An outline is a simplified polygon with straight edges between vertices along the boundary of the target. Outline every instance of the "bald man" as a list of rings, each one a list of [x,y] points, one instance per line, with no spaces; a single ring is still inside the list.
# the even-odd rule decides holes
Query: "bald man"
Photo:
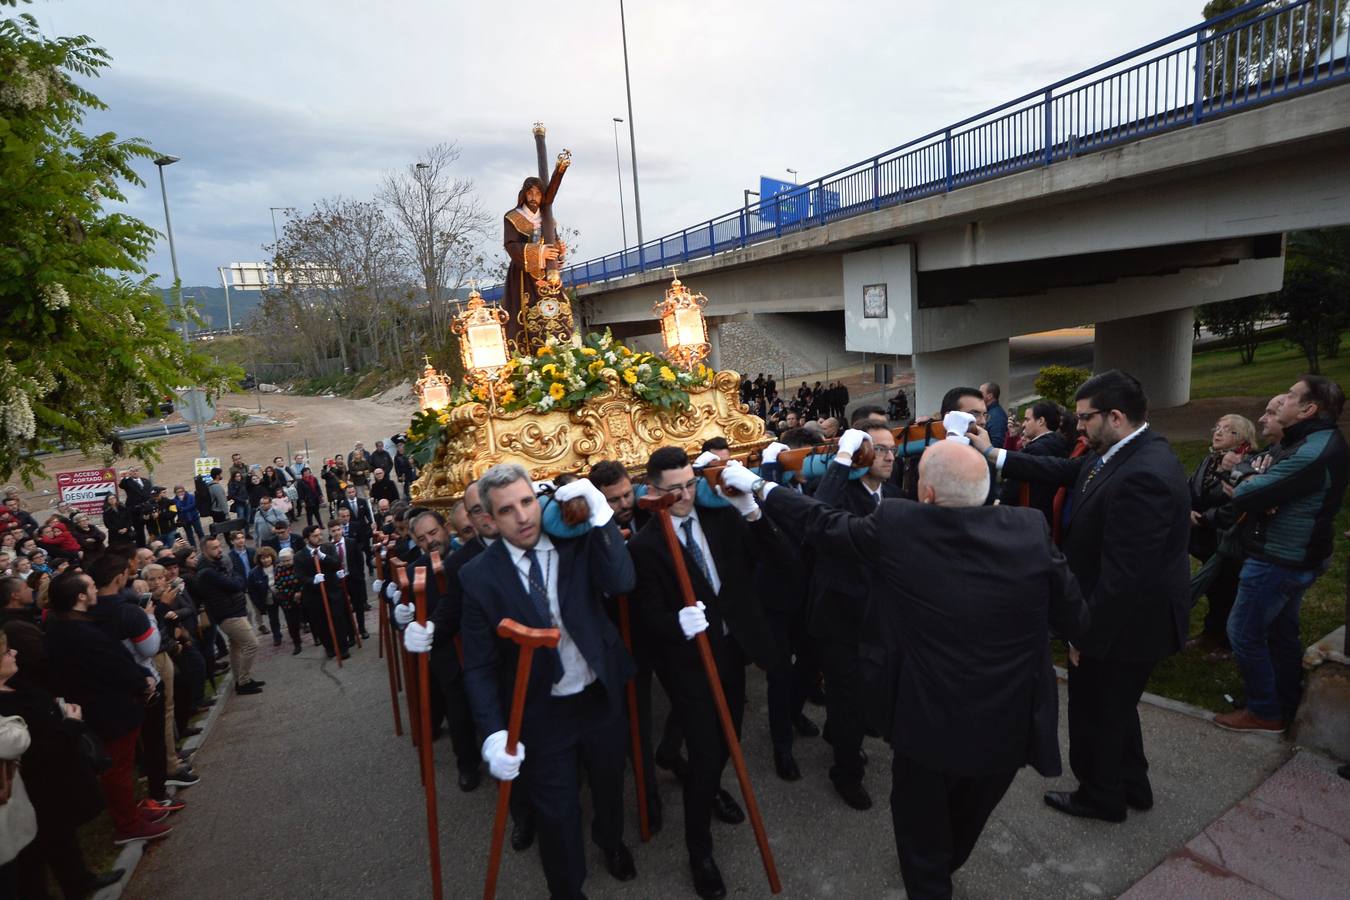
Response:
[[[893,750],[892,819],[904,886],[912,899],[951,897],[951,875],[966,861],[982,829],[1021,766],[1030,764],[1045,777],[1062,773],[1057,732],[1058,697],[1049,644],[1052,631],[1072,641],[1087,628],[1087,607],[1065,560],[1052,543],[1044,516],[1032,508],[983,505],[989,489],[989,468],[977,450],[953,441],[929,446],[919,466],[918,502],[885,498],[863,517],[759,480],[747,470],[725,469],[723,483],[760,497],[765,513],[792,537],[813,542],[822,555],[837,555],[871,572],[871,589],[859,657],[868,663],[861,686],[870,725],[890,737]],[[858,448],[870,437],[852,428],[841,437],[840,447]]]

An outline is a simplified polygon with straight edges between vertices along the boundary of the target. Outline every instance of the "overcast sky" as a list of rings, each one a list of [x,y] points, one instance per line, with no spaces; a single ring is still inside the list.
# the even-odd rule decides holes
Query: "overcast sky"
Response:
[[[383,173],[412,162],[432,143],[455,140],[462,148],[461,168],[494,216],[512,206],[519,183],[534,167],[531,123],[547,123],[550,155],[571,148],[574,160],[555,207],[559,221],[580,230],[578,261],[614,251],[622,244],[612,116],[627,117],[617,0],[570,3],[367,0],[191,0],[41,0],[27,7],[48,35],[89,34],[113,56],[112,66],[93,88],[111,109],[90,119],[90,127],[148,139],[156,150],[183,158],[166,171],[180,267],[185,285],[218,284],[217,265],[262,259],[273,234],[269,207],[309,207],[321,197],[371,198]],[[1201,0],[1136,0],[1120,5],[1067,0],[907,0],[900,2],[721,0],[628,0],[626,11],[644,231],[648,240],[734,209],[762,175],[787,179],[791,167],[807,180],[922,135],[1199,21]],[[146,189],[132,189],[131,212],[163,231],[164,220],[154,166],[145,164]],[[627,132],[620,132],[629,243],[636,243]],[[167,285],[171,278],[166,240],[149,263]]]

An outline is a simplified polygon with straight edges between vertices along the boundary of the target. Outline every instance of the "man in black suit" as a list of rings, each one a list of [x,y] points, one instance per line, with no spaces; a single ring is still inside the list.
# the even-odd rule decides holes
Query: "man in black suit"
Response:
[[[345,497],[339,502],[336,515],[341,519],[341,510],[346,509],[350,517],[349,528],[344,531],[364,545],[369,543],[370,537],[374,529],[374,519],[369,502],[365,499],[357,496],[356,486],[348,485],[345,490]]]
[[[352,642],[350,634],[350,621],[346,613],[346,595],[335,549],[332,544],[324,544],[325,531],[321,526],[311,525],[304,528],[305,550],[295,557],[295,570],[302,583],[302,606],[312,631],[322,644],[330,659],[340,654],[343,659],[348,658],[348,648]],[[330,633],[327,615],[319,585],[324,584],[336,634]]]
[[[749,661],[767,669],[777,665],[782,653],[769,628],[753,579],[757,561],[769,565],[792,559],[792,549],[779,529],[763,517],[751,497],[736,497],[732,507],[694,507],[698,479],[684,449],[663,446],[652,454],[647,465],[648,490],[679,497],[669,510],[698,603],[686,608],[660,520],[654,518],[628,544],[638,576],[633,598],[636,624],[650,643],[655,669],[669,695],[688,748],[689,758],[683,784],[685,837],[696,893],[704,898],[725,896],[726,888],[712,855],[711,818],[728,755],[711,690],[693,637],[706,630],[734,725],[739,733],[745,703],[745,668]]]
[[[370,635],[366,632],[365,617],[368,607],[368,601],[365,571],[366,561],[363,546],[352,537],[343,534],[341,523],[335,522],[329,524],[329,538],[334,547],[338,559],[339,567],[345,574],[344,585],[350,609],[355,615],[358,633],[363,640],[370,640]]]
[[[1039,457],[992,448],[983,429],[975,429],[970,441],[1009,477],[1070,487],[1064,507],[1062,548],[1089,604],[1091,628],[1071,648],[1068,686],[1069,704],[1070,764],[1080,786],[1075,792],[1050,791],[1045,803],[1068,814],[1117,822],[1125,820],[1127,808],[1146,811],[1154,804],[1136,705],[1157,662],[1182,648],[1186,639],[1190,581],[1188,549],[1190,500],[1187,476],[1165,438],[1147,428],[1147,399],[1137,379],[1116,369],[1089,378],[1076,393],[1077,424],[1091,451],[1076,459]]]
[[[126,498],[125,505],[133,514],[133,525],[135,530],[137,546],[146,546],[146,516],[153,511],[155,505],[152,496],[153,485],[151,481],[143,477],[139,467],[131,466],[119,483],[119,487],[125,492]]]
[[[1028,407],[1024,416],[1020,452],[1033,456],[1060,458],[1067,457],[1070,450],[1067,442],[1059,432],[1061,421],[1060,409],[1054,402],[1041,400]],[[1027,482],[1005,478],[1000,496],[1001,502],[1006,505],[1024,505],[1040,510],[1050,523],[1053,518],[1053,503],[1058,486],[1044,482]],[[1026,494],[1026,503],[1022,502],[1024,489]]]
[[[861,751],[865,728],[862,712],[858,665],[858,644],[864,635],[871,567],[859,568],[853,560],[816,546],[810,592],[809,633],[819,640],[821,660],[826,682],[827,738],[834,750],[834,762],[829,774],[837,793],[852,809],[867,810],[873,803],[862,782],[865,770]],[[901,498],[901,490],[889,482],[895,458],[896,440],[887,425],[872,423],[861,429],[851,429],[841,437],[837,454],[817,486],[814,496],[817,501],[857,516],[867,516],[886,498]],[[851,480],[852,454],[868,439],[876,452],[873,462],[863,478]]]
[[[270,547],[280,553],[281,549],[288,547],[297,555],[304,551],[305,544],[303,538],[292,532],[286,523],[277,523],[273,528],[273,534],[263,542],[263,546]]]
[[[541,859],[551,897],[580,899],[586,872],[578,769],[585,767],[595,809],[592,833],[611,875],[622,882],[637,877],[631,854],[623,842],[623,780],[626,734],[623,712],[625,685],[635,668],[604,608],[604,596],[630,592],[634,583],[633,567],[605,497],[585,478],[556,490],[558,502],[584,497],[590,510],[590,531],[574,539],[551,538],[543,533],[541,510],[527,472],[522,466],[506,464],[491,467],[478,481],[481,498],[502,537],[459,571],[464,597],[462,628],[465,688],[480,732],[487,735],[482,750],[494,778],[514,779],[529,749],[524,785],[533,805]],[[520,742],[514,755],[506,751],[506,729],[518,647],[495,633],[500,620],[510,618],[528,627],[559,627],[562,637],[557,649],[536,649],[526,693]]]
[[[450,739],[457,760],[459,788],[465,792],[474,790],[481,783],[480,760],[473,719],[462,677],[463,668],[456,642],[462,619],[463,593],[458,574],[466,564],[483,552],[487,544],[476,536],[446,558],[451,536],[439,511],[424,511],[411,521],[411,532],[423,554],[406,565],[410,586],[418,568],[426,570],[426,617],[433,627],[427,628],[413,620],[413,596],[399,596],[401,601],[395,608],[395,622],[405,628],[405,647],[411,652],[430,652],[429,666],[436,678],[431,697],[431,719],[438,726],[443,713],[448,723]],[[430,569],[432,552],[439,553],[444,564],[444,575],[438,578]],[[464,506],[480,504],[476,483],[465,489]]]
[[[759,489],[766,513],[793,535],[816,541],[825,556],[843,558],[851,567],[872,571],[864,653],[869,662],[868,697],[894,749],[891,803],[897,850],[907,895],[915,900],[952,897],[951,874],[966,861],[985,823],[1021,766],[1029,764],[1045,775],[1059,775],[1058,694],[1048,646],[1051,629],[1074,639],[1087,627],[1087,612],[1080,592],[1042,517],[1029,509],[984,505],[990,480],[986,463],[970,448],[945,440],[926,450],[919,469],[919,503],[888,498],[863,517],[757,480],[743,472],[727,473],[723,481],[742,490]],[[849,430],[839,446],[861,446],[863,434]]]

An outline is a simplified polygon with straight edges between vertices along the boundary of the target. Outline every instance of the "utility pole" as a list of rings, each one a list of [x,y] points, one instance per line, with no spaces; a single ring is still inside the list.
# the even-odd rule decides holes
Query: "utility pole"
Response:
[[[182,325],[183,340],[188,341],[188,324],[183,303],[181,288],[181,281],[178,268],[165,182],[164,168],[177,162],[181,158],[165,155],[155,160],[155,164],[158,170],[161,184],[162,197],[166,220],[166,230],[170,248],[172,269],[174,277],[174,293],[183,318]]]
[[[626,36],[626,22],[624,12],[623,0],[619,0],[625,76],[625,81],[627,96],[628,120],[630,135],[630,149],[632,164],[635,206],[635,214],[640,266],[643,254],[642,245],[644,241],[640,208],[640,198],[637,161],[636,156],[635,132]]]
[[[627,250],[626,223],[626,217],[624,213],[621,161],[618,139],[617,126],[625,121],[621,118],[613,117],[616,154],[616,170],[618,177],[618,184],[621,220],[621,227],[623,242],[623,249]]]

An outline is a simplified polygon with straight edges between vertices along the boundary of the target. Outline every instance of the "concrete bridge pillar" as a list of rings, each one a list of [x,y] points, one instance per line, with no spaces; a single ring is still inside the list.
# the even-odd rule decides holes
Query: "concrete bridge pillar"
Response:
[[[710,322],[707,327],[710,349],[706,363],[710,367],[715,371],[721,371],[720,323]]]
[[[1187,307],[1152,314],[1097,323],[1094,350],[1094,372],[1100,372],[1115,368],[1120,369],[1139,379],[1149,399],[1151,408],[1161,409],[1182,405],[1189,401],[1193,340],[1194,307]]]
[[[984,382],[993,381],[1001,385],[1006,397],[1009,384],[1009,350],[1007,338],[944,350],[913,353],[912,360],[916,381],[916,400],[914,412],[918,417],[939,412],[943,395],[952,387],[967,387],[978,388]]]

